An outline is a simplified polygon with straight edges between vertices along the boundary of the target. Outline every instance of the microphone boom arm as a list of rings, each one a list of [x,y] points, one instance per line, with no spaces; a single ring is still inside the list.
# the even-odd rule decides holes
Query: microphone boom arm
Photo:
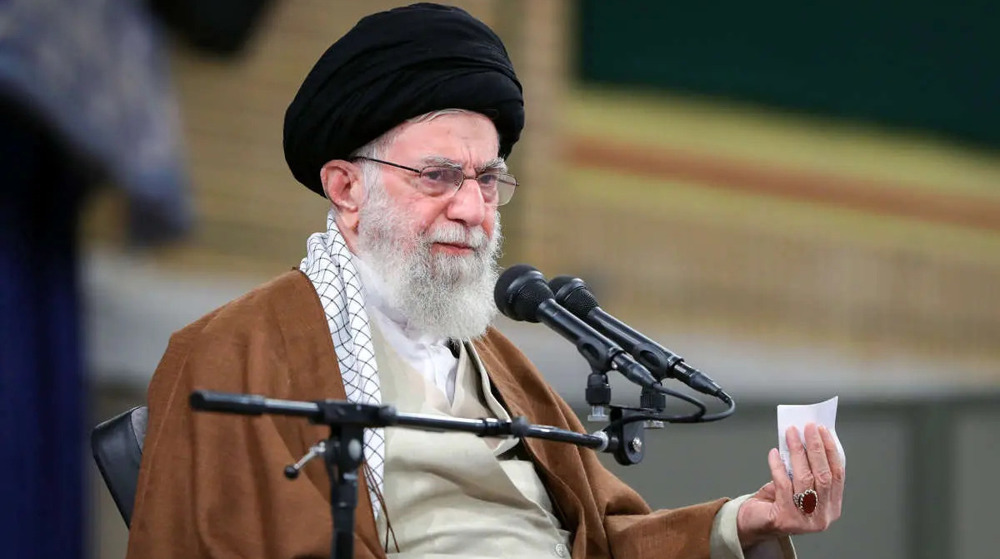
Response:
[[[330,426],[330,437],[311,448],[306,458],[285,469],[285,476],[294,480],[303,464],[315,456],[323,456],[330,479],[331,512],[333,524],[332,558],[353,558],[354,516],[358,498],[358,470],[363,460],[363,433],[365,428],[396,426],[439,432],[457,431],[471,433],[481,437],[506,437],[535,438],[567,443],[610,453],[616,452],[620,438],[610,437],[604,433],[584,434],[546,425],[532,425],[522,416],[509,421],[492,418],[466,419],[397,412],[394,407],[354,403],[340,400],[298,401],[267,398],[259,395],[198,390],[189,395],[189,405],[193,410],[256,416],[267,414],[308,418],[310,422]]]
[[[434,415],[397,412],[393,406],[381,406],[337,400],[303,401],[272,399],[257,395],[200,390],[194,390],[190,396],[190,406],[197,411],[210,411],[246,415],[260,415],[267,414],[304,417],[317,424],[371,428],[395,426],[438,432],[454,431],[471,433],[481,437],[512,437],[545,439],[569,443],[588,448],[597,449],[607,444],[598,436],[578,433],[551,426],[530,424],[524,417],[516,417],[509,421],[487,418],[472,419],[443,417]]]

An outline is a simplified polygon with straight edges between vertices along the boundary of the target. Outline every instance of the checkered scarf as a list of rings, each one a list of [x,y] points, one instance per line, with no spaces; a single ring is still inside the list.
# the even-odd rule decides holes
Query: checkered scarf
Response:
[[[307,241],[307,254],[298,267],[311,281],[322,303],[334,345],[348,402],[381,405],[381,394],[369,320],[365,308],[365,299],[360,276],[352,261],[353,257],[336,225],[333,210],[327,216],[327,231],[310,235]],[[381,509],[378,497],[383,487],[385,440],[382,428],[364,430],[365,462],[370,499],[377,518]]]

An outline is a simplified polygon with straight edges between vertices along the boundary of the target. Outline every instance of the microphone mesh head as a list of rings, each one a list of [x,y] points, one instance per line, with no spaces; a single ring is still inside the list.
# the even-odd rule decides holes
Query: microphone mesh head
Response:
[[[555,300],[567,310],[578,317],[583,318],[592,310],[600,305],[583,280],[570,276],[563,275],[555,277],[549,282],[549,286],[554,293]]]
[[[527,264],[519,264],[509,268],[501,275],[496,284],[494,292],[495,303],[502,314],[516,321],[538,322],[537,309],[542,302],[553,297],[552,293],[540,271]]]

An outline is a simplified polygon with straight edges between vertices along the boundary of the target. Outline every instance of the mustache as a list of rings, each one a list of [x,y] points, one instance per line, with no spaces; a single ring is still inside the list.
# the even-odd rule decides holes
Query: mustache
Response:
[[[467,228],[459,224],[446,224],[428,232],[425,239],[428,244],[433,243],[443,243],[467,246],[477,251],[485,249],[488,245],[490,240],[483,227],[479,226]]]

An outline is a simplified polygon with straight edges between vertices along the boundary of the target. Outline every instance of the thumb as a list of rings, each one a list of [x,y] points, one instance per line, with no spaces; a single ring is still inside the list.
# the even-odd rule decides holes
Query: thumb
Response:
[[[775,486],[773,482],[768,482],[757,491],[754,497],[759,499],[773,502],[775,499]]]

